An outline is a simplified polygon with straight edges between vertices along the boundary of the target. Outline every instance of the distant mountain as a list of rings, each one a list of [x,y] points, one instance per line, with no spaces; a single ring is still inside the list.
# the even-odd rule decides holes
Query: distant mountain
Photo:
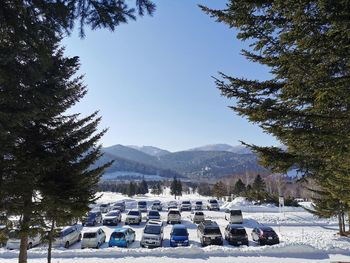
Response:
[[[267,172],[267,170],[259,165],[257,157],[255,154],[240,154],[224,151],[183,151],[166,155],[160,157],[160,162],[163,166],[175,171],[185,176],[193,179],[198,178],[202,178],[215,179],[235,174],[243,174],[247,172],[254,173],[262,172]]]
[[[102,165],[113,160],[113,164],[108,168],[107,168],[103,177],[101,178],[106,178],[111,179],[111,174],[117,174],[120,176],[124,174],[124,178],[125,177],[133,173],[136,173],[140,175],[145,175],[145,177],[154,176],[162,177],[167,178],[172,178],[175,176],[179,178],[183,177],[182,175],[174,171],[157,167],[151,165],[138,162],[131,160],[126,159],[115,156],[105,151],[105,149],[101,149],[105,154],[95,163],[94,167]]]
[[[109,147],[103,148],[103,151],[108,153],[116,157],[117,157],[145,164],[148,164],[153,165],[156,161],[157,163],[157,158],[148,154],[145,153],[139,150],[129,147],[118,144],[118,145],[111,146]]]
[[[106,178],[119,177],[124,174],[127,176],[134,173],[145,175],[149,175],[149,178],[154,178],[154,176],[158,176],[170,178],[174,176],[196,180],[200,179],[213,180],[227,176],[238,174],[253,173],[265,173],[269,171],[260,166],[256,155],[243,146],[233,146],[221,144],[199,147],[194,150],[181,151],[172,153],[152,146],[141,146],[143,147],[116,145],[101,149],[105,154],[97,164],[100,164],[110,160],[115,160],[112,166],[105,172],[109,174]],[[112,172],[114,176],[109,176]]]
[[[172,152],[170,152],[166,150],[151,146],[142,146],[128,145],[128,147],[138,150],[146,154],[157,157],[171,153]]]
[[[242,145],[233,146],[226,144],[210,144],[212,145],[207,145],[199,147],[194,148],[187,151],[225,151],[240,154],[248,154],[252,153],[250,149]]]

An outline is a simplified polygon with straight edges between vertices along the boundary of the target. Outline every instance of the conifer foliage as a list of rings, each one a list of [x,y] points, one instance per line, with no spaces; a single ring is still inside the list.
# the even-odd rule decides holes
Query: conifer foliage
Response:
[[[349,161],[350,145],[350,104],[349,83],[350,73],[349,69],[350,59],[350,24],[349,20],[350,6],[347,0],[331,1],[326,0],[312,1],[281,0],[271,1],[258,1],[230,0],[224,10],[215,10],[202,6],[202,10],[220,22],[237,29],[237,39],[250,42],[250,48],[242,51],[243,55],[251,61],[270,68],[271,78],[266,80],[249,79],[231,76],[223,73],[215,81],[223,96],[235,99],[237,103],[231,108],[252,122],[257,124],[266,132],[275,136],[287,148],[250,146],[260,157],[264,165],[275,171],[285,173],[292,168],[297,168],[302,175],[312,177],[318,184],[321,190],[318,194],[320,198],[325,200],[331,197],[333,204],[340,204],[338,211],[343,209],[344,204],[350,205]],[[328,217],[331,213],[325,212],[323,204],[318,211],[319,215]],[[340,224],[340,233],[344,232]]]

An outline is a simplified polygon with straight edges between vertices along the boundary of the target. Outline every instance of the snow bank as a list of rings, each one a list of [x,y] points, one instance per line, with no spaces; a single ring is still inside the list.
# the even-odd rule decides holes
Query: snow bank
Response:
[[[201,258],[206,259],[210,257],[248,256],[271,256],[275,257],[306,258],[327,258],[328,254],[308,245],[297,244],[293,245],[280,244],[275,246],[253,247],[241,247],[235,248],[231,247],[211,246],[204,248],[191,245],[190,247],[164,248],[156,248],[151,250],[145,249],[108,248],[100,250],[87,249],[83,250],[79,249],[71,250],[54,250],[52,254],[53,258],[112,258],[139,257],[145,257],[160,256],[174,258]],[[45,258],[47,253],[46,249],[36,250],[28,251],[28,256],[30,259],[39,258]],[[18,251],[1,251],[0,257],[9,259],[18,257]]]

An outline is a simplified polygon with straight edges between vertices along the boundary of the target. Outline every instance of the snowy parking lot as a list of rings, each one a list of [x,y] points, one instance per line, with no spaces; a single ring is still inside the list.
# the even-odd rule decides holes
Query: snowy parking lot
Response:
[[[61,248],[54,248],[53,253],[54,262],[120,262],[129,262],[128,260],[135,262],[155,262],[151,259],[157,258],[156,262],[166,262],[170,257],[173,262],[201,262],[207,260],[211,262],[252,262],[252,258],[259,258],[259,262],[277,262],[283,258],[283,262],[311,262],[350,261],[350,238],[336,236],[337,222],[333,220],[318,219],[301,208],[286,208],[284,213],[279,213],[278,208],[271,206],[250,206],[244,203],[222,203],[222,211],[212,211],[204,210],[207,219],[215,220],[220,226],[222,233],[228,223],[224,217],[224,208],[232,206],[242,209],[244,220],[243,224],[248,234],[249,240],[249,246],[233,247],[225,241],[223,246],[210,246],[202,248],[197,237],[197,225],[191,222],[192,212],[182,212],[182,223],[188,228],[190,243],[189,247],[170,248],[170,232],[173,225],[165,225],[163,247],[154,249],[140,248],[142,233],[146,221],[144,217],[142,224],[130,226],[136,231],[136,240],[127,248],[108,247],[109,236],[116,227],[108,226],[97,226],[103,228],[107,236],[107,242],[102,245],[100,249],[80,249],[80,243],[76,243],[67,249]],[[260,246],[252,240],[250,234],[253,228],[260,224],[273,227],[280,239],[280,244],[272,246]],[[103,203],[125,200],[127,209],[136,208],[137,200],[146,200],[150,206],[154,200],[159,200],[164,203],[174,199],[168,195],[156,197],[150,195],[134,198],[128,198],[119,194],[105,192],[99,202]],[[31,262],[45,262],[46,248],[43,244],[32,249],[28,253]],[[1,262],[15,262],[19,252],[15,250],[8,250],[1,248],[0,253]],[[206,200],[206,198],[195,195],[188,195],[180,198],[180,200]],[[165,208],[161,213],[162,220],[166,221],[167,212]],[[124,225],[126,215],[125,211],[122,216],[122,223],[117,226]],[[95,227],[84,227],[83,232],[88,230]],[[144,212],[143,217],[147,216]]]

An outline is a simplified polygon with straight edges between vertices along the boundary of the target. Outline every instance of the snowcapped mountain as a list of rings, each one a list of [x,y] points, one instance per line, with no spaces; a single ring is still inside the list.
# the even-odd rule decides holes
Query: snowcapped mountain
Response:
[[[170,152],[166,150],[162,149],[152,146],[141,146],[130,145],[126,146],[137,150],[149,155],[157,157],[171,153],[172,152]]]
[[[240,154],[250,154],[252,153],[250,149],[245,146],[241,145],[233,146],[226,144],[209,144],[211,145],[207,145],[199,147],[198,147],[188,150],[189,151],[223,151],[235,153]]]

